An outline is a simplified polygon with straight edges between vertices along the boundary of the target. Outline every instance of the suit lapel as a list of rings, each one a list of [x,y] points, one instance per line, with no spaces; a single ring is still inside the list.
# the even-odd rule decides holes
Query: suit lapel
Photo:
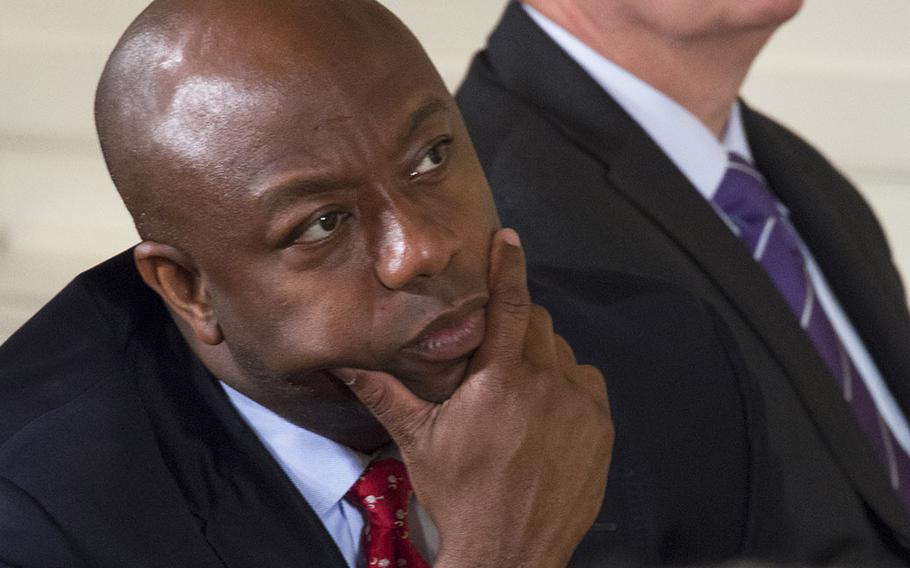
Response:
[[[701,268],[718,293],[725,297],[785,370],[832,453],[871,507],[892,527],[902,534],[904,546],[910,546],[910,526],[881,468],[867,464],[878,464],[878,457],[854,422],[842,419],[850,412],[823,362],[769,278],[689,182],[639,126],[595,82],[532,22],[517,3],[510,4],[500,25],[491,37],[486,58],[504,87],[537,108],[541,114],[574,143],[604,164],[609,185],[622,195]],[[577,197],[582,205],[589,199],[586,195]]]
[[[197,374],[202,381],[208,378],[209,392],[204,392],[207,402],[224,425],[228,439],[221,451],[212,454],[214,465],[206,492],[213,491],[207,509],[200,509],[200,516],[206,518],[206,535],[210,542],[222,555],[243,558],[242,565],[302,567],[306,566],[343,568],[346,564],[332,538],[311,508],[246,424],[238,416],[208,372],[197,361]],[[255,547],[248,546],[255,541]]]
[[[144,318],[150,334],[142,343],[144,350],[136,355],[138,385],[156,432],[162,456],[190,510],[198,520],[201,532],[226,566],[315,567],[346,568],[346,563],[321,522],[255,435],[239,417],[214,379],[190,351],[160,307],[157,313]],[[169,330],[166,342],[159,338],[161,329]]]
[[[905,535],[905,545],[910,545],[910,526],[879,463],[879,458],[858,426],[851,420],[844,420],[851,412],[817,352],[767,275],[752,259],[747,250],[722,222],[699,194],[668,163],[647,168],[641,157],[655,155],[652,143],[631,138],[626,149],[611,162],[609,178],[616,190],[624,194],[695,262],[762,341],[787,374],[831,452],[865,499],[890,526],[895,527]],[[674,196],[672,200],[665,198],[668,193]],[[664,158],[655,162],[669,162]]]
[[[906,415],[908,410],[906,392],[909,375],[904,371],[910,338],[907,328],[906,305],[901,297],[895,306],[873,291],[878,279],[873,266],[874,260],[865,254],[844,228],[848,220],[839,219],[836,210],[831,206],[830,191],[853,191],[842,178],[823,172],[806,171],[805,157],[786,150],[788,145],[759,117],[745,106],[744,118],[757,165],[783,203],[790,209],[794,223],[809,246],[839,301],[864,341]],[[829,437],[829,446],[841,459],[842,466],[849,471],[868,501],[889,524],[904,528],[904,545],[910,544],[906,513],[898,507],[887,482],[878,474],[882,468],[862,468],[861,463],[879,464],[880,458],[873,452],[850,452],[852,444],[838,443],[840,435],[848,435],[851,440],[858,428],[848,428],[843,424],[840,433]],[[813,405],[816,414],[824,422],[835,422],[822,425],[824,433],[838,429],[837,416],[826,416],[824,405]],[[869,462],[855,461],[870,453]]]
[[[786,139],[790,135],[743,105],[743,117],[756,162],[780,198],[792,212],[794,221],[851,321],[863,339],[905,415],[910,416],[910,333],[910,318],[900,281],[894,281],[896,271],[890,258],[882,257],[879,243],[864,248],[860,241],[871,236],[844,229],[855,220],[842,218],[833,200],[843,196],[858,200],[855,191],[845,179],[826,168],[807,168],[807,160],[815,157],[783,149],[794,147]],[[865,225],[858,232],[872,232]]]

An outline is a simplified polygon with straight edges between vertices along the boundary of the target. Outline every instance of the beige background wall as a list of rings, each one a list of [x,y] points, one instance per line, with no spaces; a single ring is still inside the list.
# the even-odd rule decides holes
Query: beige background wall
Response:
[[[105,58],[122,29],[145,4],[145,0],[0,0],[0,341],[78,272],[136,241],[127,216],[109,182],[94,137],[91,115],[93,90]],[[901,0],[809,0],[800,15],[777,35],[761,57],[745,87],[746,98],[813,140],[858,183],[886,226],[899,266],[910,275],[910,44],[910,1]],[[386,4],[406,21],[423,41],[450,86],[457,85],[471,53],[480,47],[503,6],[503,0],[389,0]]]

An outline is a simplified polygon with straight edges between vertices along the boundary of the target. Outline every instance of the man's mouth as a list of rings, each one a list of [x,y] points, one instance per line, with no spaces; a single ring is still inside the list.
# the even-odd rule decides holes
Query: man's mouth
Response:
[[[485,332],[485,306],[488,299],[484,297],[475,297],[463,303],[455,309],[440,314],[423,327],[409,343],[405,345],[405,350],[415,354],[426,361],[438,363],[455,361],[467,357],[481,345]]]

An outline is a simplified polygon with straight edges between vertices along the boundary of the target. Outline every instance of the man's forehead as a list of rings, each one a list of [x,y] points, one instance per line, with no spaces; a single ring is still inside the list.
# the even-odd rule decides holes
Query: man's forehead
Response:
[[[258,146],[278,142],[284,137],[330,138],[338,128],[347,129],[380,128],[408,134],[428,115],[449,107],[447,91],[429,66],[401,66],[394,62],[371,62],[370,66],[353,69],[324,65],[302,68],[290,76],[269,78],[257,75],[242,77],[235,73],[227,75],[208,72],[186,75],[175,83],[167,81],[166,93],[157,85],[161,99],[156,102],[157,116],[148,121],[149,134],[159,148],[191,161],[217,155],[218,147],[226,143],[228,147],[242,141]]]
[[[306,159],[313,153],[330,160],[335,144],[314,145],[310,139],[330,140],[332,131],[348,134],[366,128],[381,129],[386,124],[375,116],[400,116],[395,108],[419,91],[449,95],[416,39],[389,11],[369,0],[157,0],[131,25],[112,55],[99,86],[95,112],[105,158],[133,215],[159,211],[158,218],[177,217],[181,207],[166,204],[194,198],[205,202],[215,194],[225,197],[246,194],[257,175],[289,158]],[[367,118],[343,133],[332,120]]]
[[[158,145],[172,153],[194,161],[211,154],[213,141],[229,134],[238,127],[237,117],[254,115],[264,117],[271,110],[280,106],[281,94],[277,89],[261,84],[246,84],[223,77],[200,75],[190,77],[178,84],[171,95],[166,110],[152,128],[152,137]]]
[[[188,18],[176,26],[162,26],[137,33],[121,44],[120,52],[137,63],[146,60],[145,80],[148,112],[145,120],[150,135],[159,147],[190,159],[209,153],[212,140],[222,138],[230,128],[243,128],[271,121],[278,112],[286,119],[296,112],[301,126],[320,116],[319,107],[328,105],[342,112],[346,102],[363,93],[368,78],[388,77],[393,84],[399,71],[430,66],[418,44],[388,12],[377,12],[371,2],[338,2],[355,6],[365,13],[352,18],[353,8],[326,10],[323,2],[294,2],[252,3],[268,17],[256,20],[251,31],[248,13],[227,10],[218,18]],[[363,27],[370,18],[379,19],[388,29],[380,33],[374,25],[367,31],[354,29],[357,40],[325,35],[327,19],[342,29]],[[292,19],[285,13],[294,8],[298,13]],[[314,5],[324,6],[322,10],[309,10]]]

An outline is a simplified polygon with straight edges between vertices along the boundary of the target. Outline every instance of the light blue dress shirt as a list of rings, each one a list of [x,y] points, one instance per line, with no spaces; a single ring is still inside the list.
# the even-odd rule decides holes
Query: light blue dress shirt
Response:
[[[734,152],[751,162],[752,156],[743,125],[739,103],[734,103],[722,140],[718,140],[702,122],[685,108],[663,93],[598,53],[560,26],[524,3],[524,8],[537,25],[592,77],[649,135],[710,204],[726,172],[729,152]],[[871,394],[881,415],[903,448],[910,453],[910,427],[865,346],[837,300],[809,249],[803,243],[803,250],[808,259],[809,272],[820,303]]]
[[[229,399],[313,510],[334,540],[349,566],[354,568],[366,565],[361,550],[361,536],[365,522],[362,512],[343,497],[374,458],[295,425],[227,385],[220,383]],[[412,500],[410,511],[411,537],[421,554],[432,563],[437,547],[437,537],[435,528],[424,511]]]

